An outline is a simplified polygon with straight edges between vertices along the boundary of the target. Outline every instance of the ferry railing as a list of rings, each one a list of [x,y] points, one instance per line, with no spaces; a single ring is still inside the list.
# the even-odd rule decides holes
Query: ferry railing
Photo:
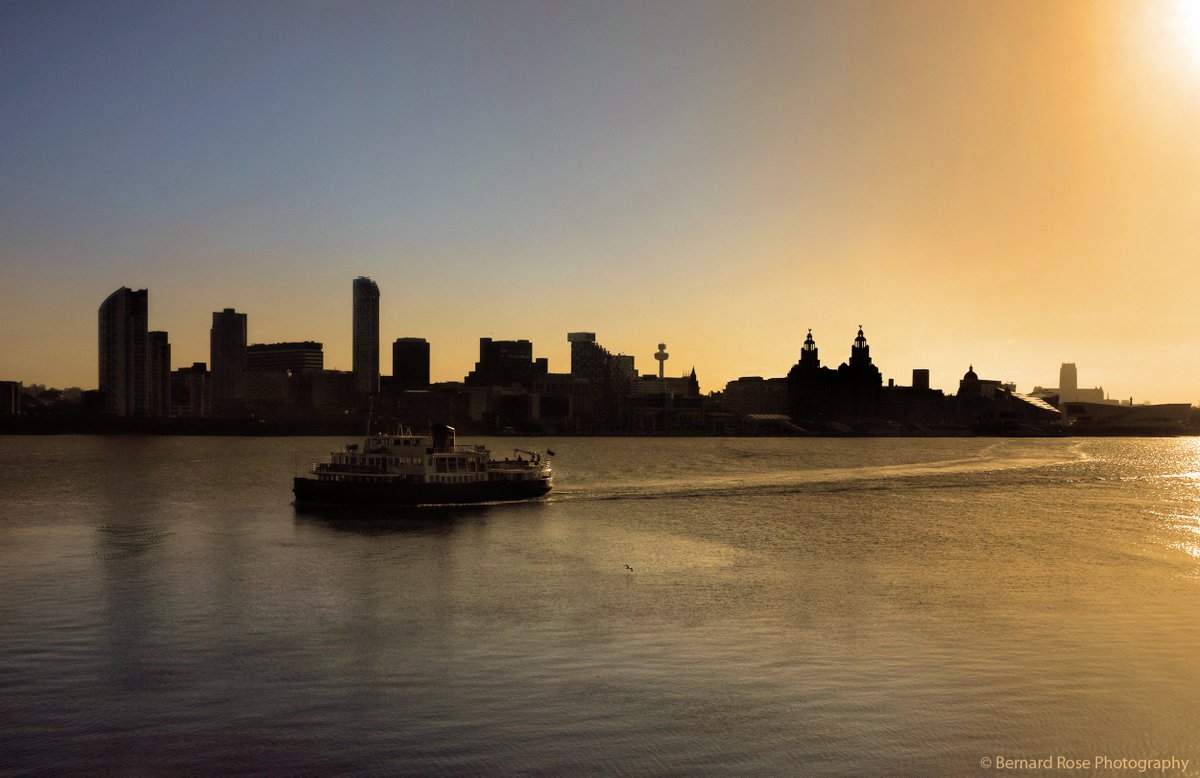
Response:
[[[382,466],[352,465],[320,462],[322,463],[313,463],[311,472],[316,473],[344,473],[369,475],[374,474],[384,474],[388,473],[387,468]]]
[[[487,452],[487,448],[481,444],[467,445],[455,444],[450,450],[436,453],[476,454],[482,454]]]

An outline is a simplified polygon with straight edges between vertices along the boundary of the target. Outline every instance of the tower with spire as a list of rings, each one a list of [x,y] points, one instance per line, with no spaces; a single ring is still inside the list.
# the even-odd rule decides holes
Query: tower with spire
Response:
[[[851,350],[851,356],[848,363],[851,368],[859,369],[863,369],[872,365],[869,350],[861,323]]]
[[[839,400],[840,412],[844,417],[856,421],[861,421],[877,416],[883,380],[880,371],[872,362],[867,341],[860,324],[851,349],[851,355],[848,361],[839,366],[838,371],[841,387]]]
[[[818,349],[813,337],[811,328],[809,328],[806,339],[802,345],[799,366],[802,369],[809,369],[814,370],[820,367],[818,353]]]

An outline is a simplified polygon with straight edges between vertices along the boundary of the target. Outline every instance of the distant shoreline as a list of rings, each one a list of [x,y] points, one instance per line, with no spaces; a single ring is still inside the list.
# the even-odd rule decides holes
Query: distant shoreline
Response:
[[[26,416],[0,417],[0,435],[96,435],[272,437],[328,436],[361,437],[365,431],[361,418],[289,420],[197,418],[193,419],[122,419],[110,417],[80,417],[38,418]],[[1140,428],[1097,430],[1014,430],[957,428],[864,430],[860,431],[821,431],[798,434],[767,432],[758,433],[668,432],[650,433],[638,431],[602,430],[583,432],[564,430],[519,430],[515,432],[503,432],[468,423],[456,425],[461,435],[495,437],[546,437],[745,438],[817,437],[828,438],[934,438],[957,437],[1053,438],[1070,437],[1187,437],[1200,435],[1200,429],[1167,430]]]

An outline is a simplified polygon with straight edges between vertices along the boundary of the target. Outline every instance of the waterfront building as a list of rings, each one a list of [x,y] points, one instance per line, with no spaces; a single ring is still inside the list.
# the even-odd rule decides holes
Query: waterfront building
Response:
[[[913,369],[911,386],[898,386],[891,378],[880,393],[879,416],[890,423],[908,424],[910,429],[941,427],[953,423],[954,405],[941,390],[930,389],[930,373],[928,369]]]
[[[381,419],[386,431],[388,421],[395,420],[415,430],[425,429],[436,423],[460,424],[469,419],[469,396],[460,384],[444,384],[425,389],[391,392],[384,394],[376,407],[376,418]]]
[[[379,309],[380,293],[377,284],[368,277],[360,276],[353,281],[353,319],[352,364],[355,390],[361,400],[378,393],[380,372],[379,365],[380,348],[379,331]]]
[[[546,358],[533,359],[531,342],[527,340],[495,340],[484,336],[480,341],[480,357],[473,370],[465,377],[464,382],[467,386],[484,387],[499,386],[503,387],[520,386],[530,389],[539,376],[545,376],[548,372],[548,362]]]
[[[1062,363],[1060,370],[1059,392],[1061,402],[1067,402],[1079,400],[1078,393],[1078,375],[1076,363]]]
[[[566,334],[571,346],[571,374],[578,378],[585,378],[601,384],[615,381],[615,386],[622,394],[629,391],[629,387],[637,373],[633,356],[611,353],[597,342],[595,332],[575,332]]]
[[[287,405],[291,402],[292,371],[282,370],[248,370],[243,375],[242,389],[243,400],[251,406],[248,410],[259,416],[269,415],[277,410],[279,406]]]
[[[424,338],[402,337],[394,341],[392,351],[392,389],[401,391],[406,390],[427,389],[430,385],[430,345]]]
[[[660,394],[665,394],[675,397],[699,397],[699,391],[698,380],[693,367],[689,375],[677,377],[666,377],[651,375],[643,375],[637,380],[632,382],[629,393],[632,396],[642,396]]]
[[[1080,401],[1065,402],[1064,415],[1071,431],[1082,434],[1140,434],[1149,435],[1186,433],[1193,422],[1194,410],[1189,403],[1129,405]]]
[[[634,356],[611,353],[597,342],[595,332],[575,332],[566,334],[571,346],[571,377],[588,381],[589,390],[585,401],[573,410],[575,414],[594,419],[615,420],[620,416],[623,399],[631,393],[637,375]]]
[[[304,342],[285,342],[248,345],[246,352],[246,370],[251,372],[256,371],[267,371],[282,372],[308,370],[320,370],[324,369],[323,352],[323,343],[305,340]]]
[[[139,417],[147,415],[149,407],[148,338],[148,289],[134,290],[124,286],[112,293],[101,305],[98,312],[98,350],[99,388],[103,395],[105,412],[122,417]]]
[[[170,415],[170,399],[171,349],[168,333],[164,331],[150,331],[148,335],[148,415],[156,417],[165,417]]]
[[[22,383],[18,381],[0,381],[0,416],[19,415],[22,409],[21,405]]]
[[[788,372],[788,412],[797,423],[814,422],[830,422],[840,424],[859,422],[877,416],[883,377],[872,361],[865,336],[860,326],[852,346],[850,359],[835,370],[820,366],[819,352],[810,329],[802,348],[799,362]]]
[[[740,417],[750,414],[786,414],[788,405],[787,386],[787,378],[775,378],[765,379],[759,376],[747,376],[727,383],[722,398],[722,407],[728,412]]]
[[[1029,432],[1041,431],[1062,421],[1062,414],[1058,409],[1038,397],[1016,393],[1014,385],[997,380],[980,379],[971,365],[961,380],[955,398],[956,414],[960,422],[968,424],[976,430],[996,433]]]
[[[188,418],[207,418],[212,416],[212,385],[211,376],[205,363],[199,361],[188,367],[183,367],[171,372],[170,385],[171,415],[175,417]]]
[[[304,370],[291,375],[291,395],[300,406],[316,410],[332,410],[336,412],[342,412],[352,407],[358,399],[358,376],[351,371],[323,370]]]
[[[312,341],[250,344],[246,350],[246,369],[242,375],[242,398],[253,407],[249,409],[256,415],[267,416],[283,412],[294,404],[301,382],[293,377],[308,371],[322,371],[324,366],[322,343]]]
[[[241,399],[242,374],[246,366],[247,328],[247,314],[237,312],[232,308],[226,308],[222,311],[213,313],[210,334],[210,358],[213,401],[219,404]]]
[[[568,373],[549,373],[538,378],[534,384],[534,392],[539,396],[537,418],[560,426],[581,416],[581,409],[589,407],[591,386],[588,380]]]
[[[1065,409],[1066,402],[1080,402],[1117,405],[1120,401],[1108,399],[1103,387],[1085,388],[1079,388],[1077,367],[1075,363],[1061,363],[1059,387],[1045,387],[1035,386],[1030,394],[1045,400],[1061,409]]]

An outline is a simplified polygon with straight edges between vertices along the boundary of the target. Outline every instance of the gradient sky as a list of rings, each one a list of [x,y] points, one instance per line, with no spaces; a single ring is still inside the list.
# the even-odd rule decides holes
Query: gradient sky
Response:
[[[150,288],[150,328],[170,331],[175,367],[207,359],[211,312],[229,306],[248,313],[250,342],[314,339],[325,343],[327,367],[350,368],[352,278],[368,274],[381,286],[382,370],[390,373],[390,341],[406,335],[430,340],[434,380],[459,380],[474,365],[480,336],[531,339],[555,372],[569,371],[568,331],[586,330],[651,373],[657,342],[668,343],[670,375],[695,367],[705,392],[741,375],[786,375],[810,326],[828,366],[845,360],[860,322],[884,375],[907,385],[914,367],[930,368],[933,386],[953,390],[970,363],[982,377],[1055,387],[1061,361],[1079,364],[1079,382],[1134,401],[1200,401],[1200,7],[1182,2],[912,2],[395,2],[2,2],[0,8],[0,380],[96,387],[96,308],[117,287]]]

